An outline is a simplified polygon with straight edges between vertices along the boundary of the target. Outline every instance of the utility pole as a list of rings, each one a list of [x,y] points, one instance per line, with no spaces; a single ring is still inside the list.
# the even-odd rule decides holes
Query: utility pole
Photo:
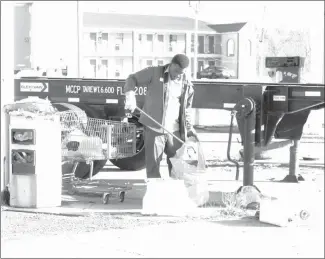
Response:
[[[265,23],[266,15],[266,11],[267,9],[265,4],[263,8],[263,13],[262,17],[260,34],[259,41],[259,55],[260,59],[259,68],[259,74],[260,80],[263,76],[263,71],[265,68],[264,64],[265,62],[265,43],[264,39],[265,39],[266,28]]]
[[[189,7],[192,7],[194,11],[195,22],[194,31],[194,54],[193,75],[193,79],[196,80],[197,78],[197,70],[198,64],[197,60],[198,44],[198,33],[197,35],[198,29],[198,18],[200,1],[194,1],[197,2],[193,5],[192,6],[191,1],[189,1]]]
[[[77,34],[77,77],[79,78],[81,77],[80,70],[80,58],[81,60],[80,53],[80,42],[81,32],[82,24],[82,20],[80,19],[83,14],[80,10],[79,1],[77,1]],[[81,16],[80,14],[81,12]]]
[[[192,7],[194,11],[195,24],[194,29],[194,48],[193,73],[193,80],[197,80],[197,73],[198,63],[197,59],[198,45],[198,18],[200,1],[195,1],[195,3],[193,7],[190,0],[189,2],[189,7]],[[200,113],[199,109],[195,109],[195,125],[199,125],[200,123],[199,119],[200,115]]]

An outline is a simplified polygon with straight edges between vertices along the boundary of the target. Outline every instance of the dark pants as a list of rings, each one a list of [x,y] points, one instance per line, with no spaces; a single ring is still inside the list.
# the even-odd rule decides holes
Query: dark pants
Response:
[[[147,127],[145,127],[145,150],[146,168],[147,178],[161,178],[160,169],[160,163],[162,159],[164,152],[167,156],[167,161],[169,173],[170,177],[171,175],[172,164],[169,159],[175,155],[177,150],[183,145],[180,142],[169,134],[164,134],[158,133],[154,131]],[[180,134],[178,130],[177,132],[173,132],[173,134],[180,138]]]

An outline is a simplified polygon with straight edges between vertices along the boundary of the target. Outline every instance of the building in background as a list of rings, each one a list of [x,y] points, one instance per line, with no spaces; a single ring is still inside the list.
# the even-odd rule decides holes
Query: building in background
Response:
[[[232,78],[237,79],[242,76],[255,75],[256,71],[256,57],[253,51],[253,43],[254,35],[247,23],[222,24],[212,25],[202,21],[198,22],[198,47],[197,64],[194,63],[194,19],[183,17],[176,17],[107,13],[83,13],[81,49],[82,76],[94,78],[125,78],[131,73],[149,66],[167,64],[175,54],[182,53],[190,57],[192,71],[195,64],[199,72],[208,67],[226,68],[231,72]]]
[[[185,17],[175,17],[110,13],[97,13],[83,12],[79,15],[78,2],[40,2],[16,4],[14,15],[15,26],[14,31],[16,36],[14,40],[15,58],[14,68],[16,72],[23,70],[39,70],[52,75],[51,71],[59,71],[56,76],[123,79],[131,73],[152,65],[160,65],[168,63],[175,54],[183,53],[189,56],[191,61],[190,72],[194,70],[195,65],[199,73],[207,67],[227,68],[232,74],[232,78],[243,80],[247,78],[254,80],[256,76],[255,32],[251,28],[250,23],[216,24],[212,25],[202,21],[198,21],[198,30],[197,63],[194,64],[194,19]],[[61,19],[56,19],[59,12]]]

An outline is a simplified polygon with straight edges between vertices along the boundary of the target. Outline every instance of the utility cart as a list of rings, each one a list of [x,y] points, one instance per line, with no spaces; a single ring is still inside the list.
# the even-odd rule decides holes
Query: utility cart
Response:
[[[70,179],[69,190],[69,194],[82,193],[95,193],[102,194],[103,203],[107,204],[111,198],[117,198],[123,203],[126,193],[131,187],[127,185],[111,185],[109,180],[94,180],[93,176],[94,160],[119,159],[136,155],[136,125],[128,122],[107,120],[92,118],[87,117],[85,113],[80,111],[70,111],[60,112],[60,118],[62,134],[61,140],[62,156],[62,161],[74,164]],[[80,162],[86,162],[90,167],[90,174],[88,179],[83,179],[76,177],[75,172]]]

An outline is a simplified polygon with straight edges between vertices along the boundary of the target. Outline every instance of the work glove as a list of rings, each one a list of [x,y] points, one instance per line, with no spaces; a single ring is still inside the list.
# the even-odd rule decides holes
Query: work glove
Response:
[[[126,113],[133,113],[136,108],[136,101],[135,92],[133,91],[129,91],[125,93],[125,109]]]

